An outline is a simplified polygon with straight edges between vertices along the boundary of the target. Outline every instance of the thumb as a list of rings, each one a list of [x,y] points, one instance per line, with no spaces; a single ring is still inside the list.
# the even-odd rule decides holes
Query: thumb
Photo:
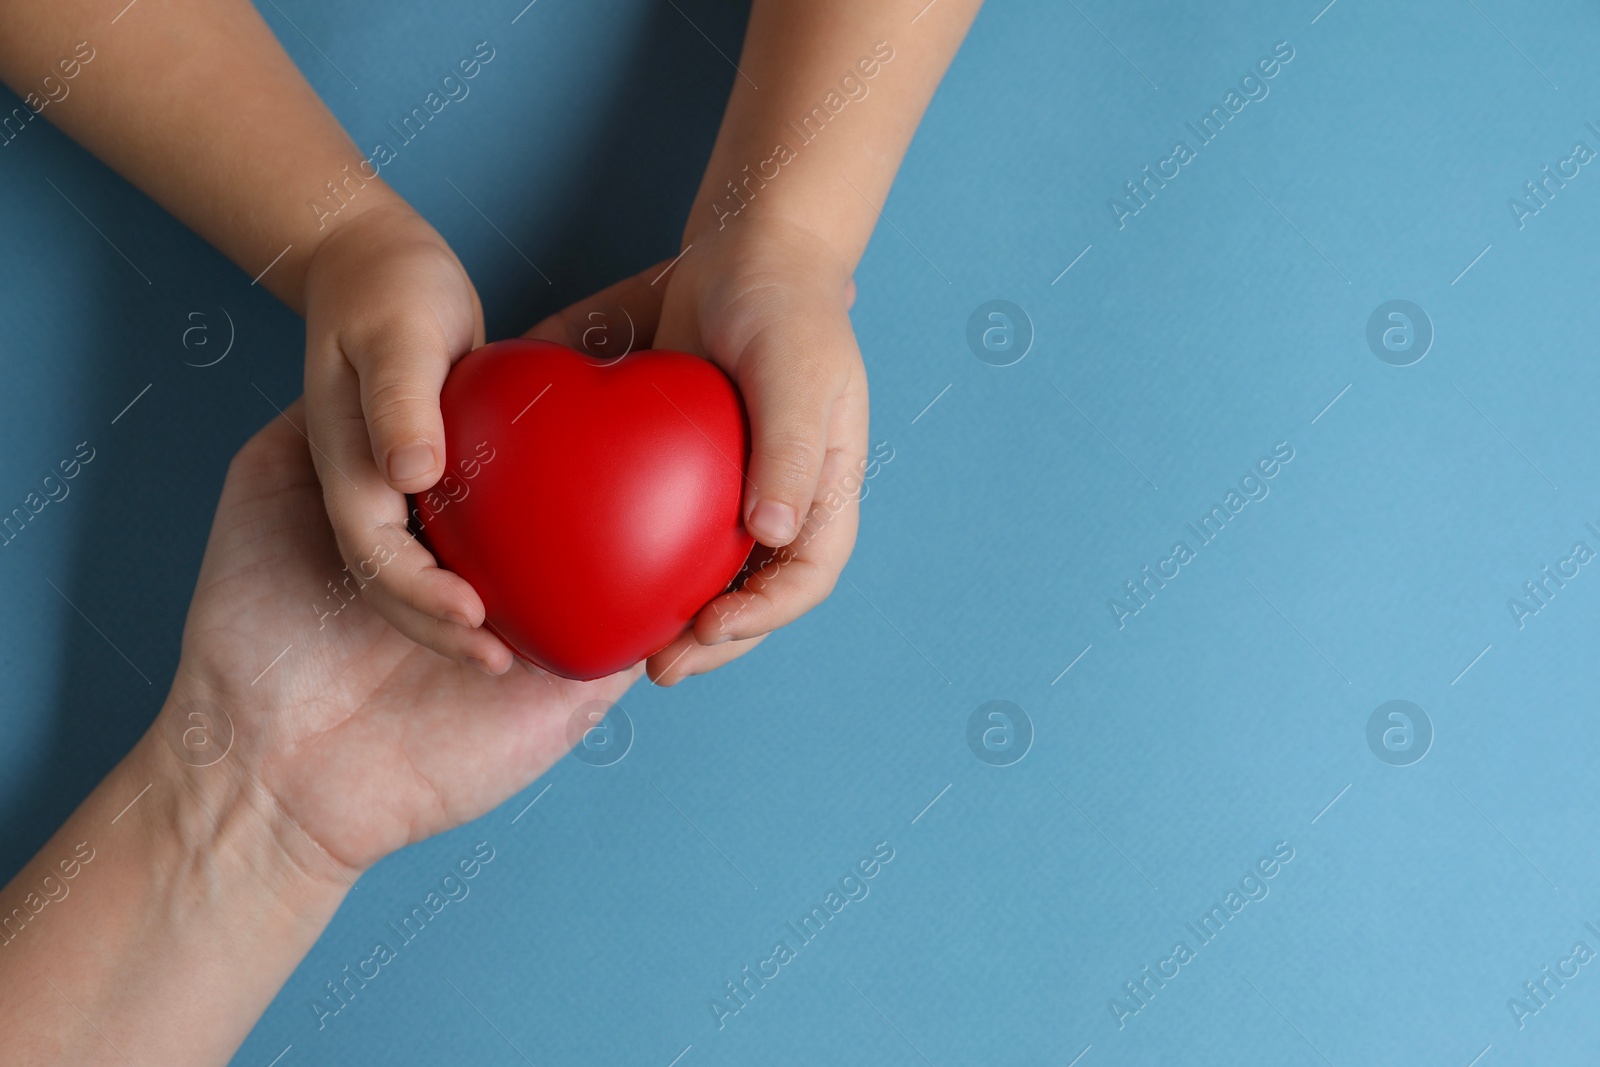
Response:
[[[745,521],[750,534],[768,547],[780,547],[794,540],[813,501],[829,444],[827,431],[832,410],[848,384],[848,369],[859,360],[852,332],[842,314],[787,314],[757,333],[738,360],[736,376],[750,416],[752,449]]]
[[[361,403],[376,463],[390,487],[404,493],[421,492],[434,484],[444,472],[444,426],[440,409],[440,391],[452,362],[450,346],[438,332],[420,324],[394,324],[367,337],[357,350],[346,352],[359,377]]]

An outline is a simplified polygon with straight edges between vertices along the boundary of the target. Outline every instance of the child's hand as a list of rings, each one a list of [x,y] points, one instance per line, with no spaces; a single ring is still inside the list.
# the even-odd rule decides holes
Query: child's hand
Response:
[[[484,341],[480,301],[460,263],[436,231],[404,204],[383,204],[336,228],[314,252],[307,267],[305,287],[307,334],[305,393],[309,440],[331,522],[348,572],[330,573],[329,612],[360,588],[370,605],[402,634],[439,653],[498,675],[512,664],[511,650],[483,626],[483,602],[464,579],[439,567],[430,553],[408,532],[406,496],[429,489],[444,474],[444,435],[439,403],[440,389],[453,362]]]
[[[759,543],[777,551],[755,556],[764,565],[751,571],[740,588],[707,605],[688,632],[648,660],[650,676],[667,686],[689,675],[706,672],[745,653],[771,631],[789,623],[825,599],[835,585],[854,544],[867,443],[868,401],[865,371],[848,315],[855,291],[846,260],[820,238],[798,227],[769,220],[743,220],[700,236],[659,285],[667,287],[654,346],[703,354],[723,368],[740,387],[751,422],[752,452],[743,506],[746,526]]]

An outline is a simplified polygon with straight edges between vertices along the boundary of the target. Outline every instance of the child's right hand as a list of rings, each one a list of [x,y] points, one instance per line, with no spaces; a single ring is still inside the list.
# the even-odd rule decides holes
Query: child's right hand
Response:
[[[439,403],[441,387],[452,364],[484,341],[480,301],[463,267],[440,235],[408,205],[398,202],[373,206],[334,230],[311,255],[305,278],[307,349],[304,381],[308,435],[325,502],[346,571],[328,574],[328,599],[312,607],[322,625],[337,625],[339,604],[361,591],[369,604],[402,634],[442,655],[498,675],[512,666],[513,653],[483,625],[485,611],[480,597],[463,578],[443,569],[407,529],[407,495],[429,490],[444,474],[444,435]]]

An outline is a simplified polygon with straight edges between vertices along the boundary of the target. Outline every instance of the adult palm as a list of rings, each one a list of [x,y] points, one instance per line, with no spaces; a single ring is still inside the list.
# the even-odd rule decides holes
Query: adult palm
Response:
[[[441,657],[399,633],[357,596],[346,602],[330,591],[348,577],[330,528],[297,405],[256,434],[230,465],[186,626],[170,738],[205,727],[220,735],[211,707],[220,707],[232,719],[232,747],[215,769],[235,776],[239,787],[261,790],[345,873],[361,871],[392,851],[482,815],[531,782],[569,750],[572,717],[589,701],[616,701],[638,676],[638,669],[589,683],[518,669],[496,677]]]
[[[175,691],[157,726],[200,774],[229,782],[229,793],[259,806],[261,794],[271,798],[286,825],[279,836],[311,873],[348,879],[395,850],[480,816],[532,782],[567,751],[593,711],[617,700],[642,672],[642,666],[603,679],[578,683],[529,668],[492,676],[440,656],[403,636],[353,593],[359,578],[346,571],[330,527],[298,403],[250,439],[229,467],[186,625]],[[364,569],[368,576],[385,558],[380,553]],[[303,838],[315,843],[320,860],[306,850]],[[209,764],[226,744],[228,754]]]

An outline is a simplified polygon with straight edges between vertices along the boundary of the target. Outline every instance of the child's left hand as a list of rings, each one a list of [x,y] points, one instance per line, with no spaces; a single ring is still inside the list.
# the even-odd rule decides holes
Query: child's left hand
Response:
[[[868,399],[865,370],[848,314],[856,292],[846,260],[814,233],[776,220],[743,220],[728,228],[701,234],[657,286],[667,287],[653,346],[701,354],[719,365],[739,385],[751,420],[752,450],[743,506],[746,528],[767,551],[737,589],[718,598],[700,612],[690,630],[648,660],[649,676],[662,686],[713,669],[749,651],[770,632],[798,618],[830,595],[855,543],[867,449]]]

